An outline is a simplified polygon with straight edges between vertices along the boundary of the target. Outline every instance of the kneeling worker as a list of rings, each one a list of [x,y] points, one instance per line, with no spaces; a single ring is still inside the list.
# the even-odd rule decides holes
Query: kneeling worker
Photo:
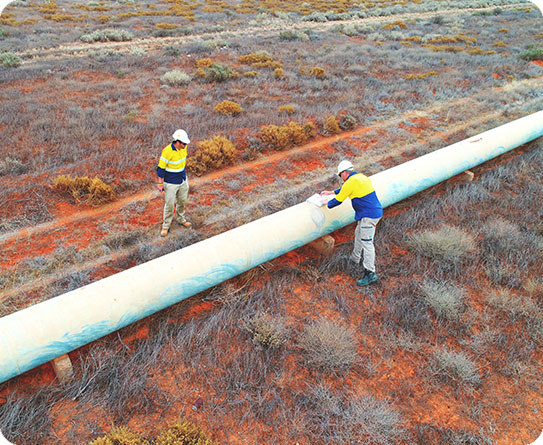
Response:
[[[354,248],[350,256],[350,260],[359,265],[363,253],[364,276],[356,282],[358,286],[365,286],[378,280],[375,267],[375,252],[373,241],[376,227],[383,215],[383,210],[370,179],[363,174],[355,172],[352,163],[346,159],[339,163],[337,173],[344,182],[341,188],[334,191],[323,191],[320,195],[337,195],[328,202],[328,208],[332,208],[341,204],[346,198],[350,198],[355,212],[355,220],[358,221],[355,232]]]
[[[176,206],[176,221],[181,225],[185,227],[191,227],[191,223],[185,220],[185,203],[188,196],[189,188],[185,170],[187,155],[187,148],[190,140],[185,130],[180,129],[175,131],[172,136],[173,142],[162,150],[160,158],[156,172],[158,176],[158,190],[165,192],[165,203],[163,213],[163,221],[161,235],[163,237],[167,235],[174,216],[174,209]]]

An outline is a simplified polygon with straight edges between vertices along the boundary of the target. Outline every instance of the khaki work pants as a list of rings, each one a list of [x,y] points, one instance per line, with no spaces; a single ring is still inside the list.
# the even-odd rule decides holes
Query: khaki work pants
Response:
[[[381,218],[363,218],[358,221],[355,231],[354,248],[349,259],[359,265],[363,253],[363,265],[366,270],[373,272],[375,272],[375,251],[373,241],[375,233],[376,227]]]
[[[185,216],[185,203],[187,199],[189,189],[188,180],[184,180],[182,184],[176,184],[164,183],[164,187],[165,203],[163,213],[163,222],[162,229],[169,229],[174,216],[174,208],[176,208],[176,212],[177,214],[176,219],[178,223],[182,223],[186,221]]]

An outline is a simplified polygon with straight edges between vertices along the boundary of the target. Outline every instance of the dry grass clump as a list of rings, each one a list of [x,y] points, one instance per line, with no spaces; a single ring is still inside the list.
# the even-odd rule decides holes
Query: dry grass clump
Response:
[[[290,146],[302,144],[316,135],[315,125],[308,121],[304,126],[292,121],[286,125],[280,126],[271,125],[262,127],[259,136],[263,143],[270,145],[273,149],[280,150]]]
[[[238,151],[232,142],[228,139],[222,136],[214,136],[216,137],[198,142],[198,147],[194,156],[189,158],[187,161],[187,169],[198,177],[210,169],[215,169],[231,163],[236,158]]]
[[[331,115],[325,119],[325,123],[324,127],[326,134],[338,134],[342,131],[335,116]]]
[[[221,103],[217,104],[214,108],[214,110],[224,115],[236,115],[242,112],[243,108],[237,103],[232,101],[227,100],[223,100]]]
[[[170,86],[175,87],[183,86],[190,83],[191,79],[190,75],[180,70],[173,70],[164,74],[160,79],[163,83]]]
[[[488,304],[493,308],[505,313],[514,319],[521,317],[538,321],[543,321],[543,311],[532,298],[524,296],[518,296],[513,294],[508,290],[504,288],[501,288],[490,293],[487,297]]]
[[[83,34],[80,38],[83,42],[90,43],[98,41],[102,42],[113,41],[129,41],[133,39],[133,35],[129,32],[125,30],[106,29],[104,30],[99,30],[89,34]]]
[[[460,263],[470,254],[476,250],[476,244],[473,236],[456,227],[444,226],[438,230],[421,232],[411,236],[407,244],[416,252],[432,260],[451,265]]]
[[[275,68],[274,73],[274,77],[277,79],[283,79],[284,77],[284,72],[283,68]]]
[[[479,374],[477,365],[468,358],[464,353],[451,351],[446,348],[435,350],[432,359],[431,367],[435,374],[440,375],[450,381],[459,384],[467,384],[476,385],[481,382],[481,375]]]
[[[185,421],[181,422],[178,422],[161,432],[154,442],[155,445],[213,445],[215,442],[211,440],[201,427],[189,421]]]
[[[353,331],[343,326],[326,319],[320,319],[305,327],[300,339],[299,344],[305,358],[306,364],[310,367],[325,371],[339,372],[349,370],[356,362],[358,357],[357,350],[357,342]]]
[[[271,315],[266,312],[258,312],[253,316],[244,320],[243,325],[246,330],[251,334],[254,342],[261,345],[266,348],[278,348],[286,342],[288,337],[288,334],[283,321],[281,318],[272,318]]]
[[[121,427],[119,428],[115,428],[109,433],[105,436],[96,439],[91,442],[90,441],[90,445],[150,445],[150,442],[142,438],[139,434],[135,433],[126,427]]]
[[[61,175],[53,180],[53,189],[61,193],[71,195],[77,203],[83,203],[95,206],[101,205],[105,203],[115,200],[115,194],[114,190],[111,186],[106,184],[100,178],[78,177],[72,177],[69,175]]]
[[[461,313],[464,297],[464,291],[460,288],[454,285],[436,281],[426,280],[420,285],[421,295],[426,304],[434,310],[437,316],[453,321],[459,320]]]

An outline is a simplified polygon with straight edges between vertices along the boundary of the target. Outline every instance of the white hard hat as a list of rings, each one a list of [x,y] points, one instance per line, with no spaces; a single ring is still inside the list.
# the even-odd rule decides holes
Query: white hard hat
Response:
[[[344,171],[348,170],[352,170],[354,169],[353,165],[350,161],[346,160],[343,160],[338,164],[337,173],[339,175]]]
[[[182,129],[178,129],[173,133],[172,137],[173,141],[177,141],[178,140],[185,144],[189,144],[190,140],[186,131]]]

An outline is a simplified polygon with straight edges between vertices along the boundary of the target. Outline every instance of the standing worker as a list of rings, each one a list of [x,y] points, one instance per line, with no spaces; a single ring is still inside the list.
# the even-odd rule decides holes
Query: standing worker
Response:
[[[354,247],[349,259],[358,265],[363,255],[364,276],[356,282],[358,286],[365,286],[378,280],[375,267],[375,251],[373,241],[376,227],[383,215],[383,210],[370,179],[364,175],[355,171],[351,162],[343,159],[338,166],[337,173],[344,182],[341,188],[334,191],[324,190],[320,195],[337,195],[328,201],[327,208],[333,208],[341,204],[346,198],[350,198],[355,214],[355,220],[358,221],[355,231]]]
[[[186,131],[182,129],[177,129],[172,136],[173,142],[162,150],[160,158],[156,172],[158,176],[158,190],[165,193],[165,200],[162,229],[160,235],[163,237],[167,235],[174,216],[174,210],[176,206],[176,220],[179,224],[187,228],[191,227],[191,223],[185,220],[185,203],[188,196],[189,187],[185,169],[187,156],[187,148],[190,140]]]

